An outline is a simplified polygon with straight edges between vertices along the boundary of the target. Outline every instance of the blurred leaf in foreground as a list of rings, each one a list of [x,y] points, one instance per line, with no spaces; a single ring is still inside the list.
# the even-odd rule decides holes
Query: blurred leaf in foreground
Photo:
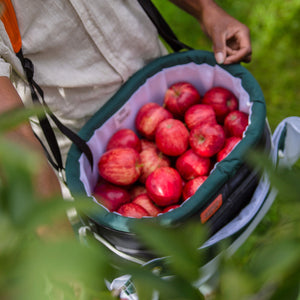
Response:
[[[221,278],[220,279],[220,288],[216,299],[229,300],[237,299],[256,300],[299,299],[300,285],[300,223],[299,212],[300,208],[299,197],[300,188],[299,184],[300,180],[300,173],[297,164],[293,168],[275,167],[268,157],[264,154],[256,152],[250,152],[248,158],[250,163],[261,170],[266,172],[270,180],[271,184],[278,192],[276,200],[279,209],[280,217],[279,221],[273,224],[264,235],[256,236],[255,246],[252,250],[247,261],[247,265],[241,265],[237,258],[233,258],[223,263],[220,269]],[[237,287],[233,291],[233,284],[229,284],[232,278],[235,278]]]
[[[33,116],[38,116],[40,117],[45,115],[45,110],[43,107],[39,106],[35,106],[31,108],[25,108],[23,107],[11,110],[8,111],[0,114],[0,134],[1,134],[15,128],[19,125],[24,123],[24,122],[28,121],[29,118]]]

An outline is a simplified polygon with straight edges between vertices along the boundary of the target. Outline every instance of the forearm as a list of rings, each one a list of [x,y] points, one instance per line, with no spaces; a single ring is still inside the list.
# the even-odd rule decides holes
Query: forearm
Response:
[[[217,23],[220,22],[222,18],[229,20],[235,20],[230,16],[219,6],[212,0],[168,0],[194,17],[199,23],[203,32],[209,37],[213,40],[213,32],[217,27]]]
[[[34,180],[36,191],[38,195],[45,197],[56,195],[60,193],[60,187],[56,176],[47,161],[41,146],[35,137],[31,128],[29,122],[25,122],[25,123],[11,131],[7,132],[6,137],[14,142],[23,146],[32,151],[36,152],[36,154],[40,156],[40,167]],[[22,101],[13,85],[8,77],[0,76],[0,114],[10,110],[23,107]]]
[[[4,76],[0,76],[0,114],[5,112],[11,110],[24,107],[21,99],[17,91],[11,82],[9,78]],[[24,122],[24,123],[7,133],[7,137],[8,137],[18,143],[20,143],[26,146],[34,149],[40,152],[40,145],[34,135],[29,122]]]
[[[8,77],[4,76],[0,76],[0,113],[7,111],[14,108],[20,107],[23,105],[21,99],[18,94],[16,90]]]
[[[246,62],[251,62],[251,52],[252,54],[251,45],[250,32],[248,27],[231,16],[212,0],[168,0],[170,1],[197,19],[200,24],[203,31],[212,41],[213,45],[213,49],[217,63],[224,64],[236,63],[241,61]]]
[[[23,107],[22,101],[19,95],[8,77],[0,76],[0,114],[10,110]],[[21,126],[20,126],[11,132],[7,134],[11,139],[19,141],[26,144],[31,144],[35,145],[36,143],[35,139],[28,124],[27,123]]]
[[[212,8],[217,9],[215,8],[219,9],[219,6],[212,0],[168,0],[194,17],[201,23],[203,18],[203,16],[206,10]]]

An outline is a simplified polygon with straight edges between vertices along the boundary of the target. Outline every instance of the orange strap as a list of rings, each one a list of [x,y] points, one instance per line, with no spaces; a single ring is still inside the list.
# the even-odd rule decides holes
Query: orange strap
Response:
[[[13,6],[10,0],[0,0],[1,8],[1,19],[5,27],[7,33],[9,37],[15,53],[17,53],[21,50],[22,42],[20,33],[15,13]]]

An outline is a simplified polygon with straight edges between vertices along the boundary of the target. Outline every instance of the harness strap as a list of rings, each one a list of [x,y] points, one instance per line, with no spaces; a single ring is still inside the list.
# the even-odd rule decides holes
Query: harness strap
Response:
[[[46,147],[43,143],[39,137],[38,140],[42,146],[51,165],[58,171],[63,169],[63,165],[61,155],[57,141],[55,135],[47,117],[43,116],[44,117],[38,117],[39,122],[44,135],[49,146],[50,150],[53,155],[53,160],[50,154]],[[37,104],[41,104],[39,99],[38,92],[35,86],[35,82],[33,80],[33,76],[34,70],[31,61],[23,57],[22,48],[17,54],[17,55],[21,62],[26,75],[27,79],[29,83],[30,90],[33,103]],[[39,96],[43,98],[43,94],[42,90]],[[38,136],[35,134],[36,138]]]
[[[139,3],[146,13],[150,19],[156,27],[160,36],[164,39],[173,50],[173,51],[178,52],[182,50],[191,50],[193,49],[189,46],[178,40],[177,36],[175,34],[158,10],[151,0],[138,0]]]

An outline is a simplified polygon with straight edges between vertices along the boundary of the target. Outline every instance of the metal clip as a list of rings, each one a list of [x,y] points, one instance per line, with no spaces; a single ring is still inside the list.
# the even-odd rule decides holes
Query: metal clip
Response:
[[[58,176],[62,183],[65,183],[63,184],[68,185],[66,184],[66,180],[65,171],[63,169],[59,169],[58,172]]]

